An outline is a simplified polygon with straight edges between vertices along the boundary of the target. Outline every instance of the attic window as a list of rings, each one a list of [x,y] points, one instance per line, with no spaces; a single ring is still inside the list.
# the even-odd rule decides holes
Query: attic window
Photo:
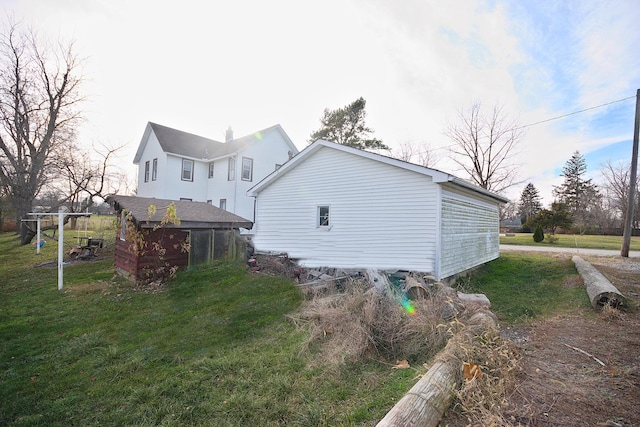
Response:
[[[145,162],[144,177],[144,182],[148,182],[149,180],[149,178],[150,162],[148,161]]]
[[[213,178],[214,176],[214,164],[212,161],[209,165],[208,178]]]
[[[320,227],[328,227],[330,224],[329,219],[330,221],[330,207],[328,206],[318,206],[318,210],[317,225]]]
[[[157,157],[153,159],[152,168],[152,181],[156,181],[157,177],[158,161]]]
[[[193,166],[194,164],[192,160],[183,159],[182,162],[182,172],[181,179],[184,181],[193,181]]]

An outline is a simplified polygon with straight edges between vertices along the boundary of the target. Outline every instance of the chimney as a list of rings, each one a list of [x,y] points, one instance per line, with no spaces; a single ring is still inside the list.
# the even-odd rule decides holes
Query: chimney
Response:
[[[231,127],[229,126],[230,127],[226,130],[225,137],[225,142],[229,142],[233,140],[233,131]]]

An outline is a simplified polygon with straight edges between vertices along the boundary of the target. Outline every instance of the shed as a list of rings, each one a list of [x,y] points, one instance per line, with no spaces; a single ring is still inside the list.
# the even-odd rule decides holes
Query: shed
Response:
[[[284,252],[304,267],[322,267],[416,271],[431,274],[439,281],[499,257],[499,205],[509,200],[447,173],[385,156],[318,139],[287,163],[253,187],[248,194],[256,199],[253,243],[258,252]]]
[[[245,247],[239,233],[239,228],[252,229],[252,222],[232,213],[203,202],[180,201],[132,196],[113,195],[106,199],[118,213],[118,223],[115,254],[115,267],[118,272],[133,277],[138,280],[146,278],[159,262],[178,267],[200,264],[223,258],[242,258],[245,253]],[[179,224],[169,223],[159,226],[170,204],[174,203]],[[131,230],[135,231],[141,239],[139,251],[134,243],[136,236],[132,235]],[[154,207],[150,214],[150,206]]]

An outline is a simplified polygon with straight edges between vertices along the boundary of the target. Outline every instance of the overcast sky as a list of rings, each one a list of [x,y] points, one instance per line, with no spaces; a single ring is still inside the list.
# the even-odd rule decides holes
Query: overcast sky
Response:
[[[507,195],[517,199],[526,182],[533,182],[547,203],[551,201],[551,186],[563,181],[558,172],[576,149],[586,156],[590,172],[595,174],[603,160],[630,161],[636,89],[640,88],[640,3],[636,0],[595,1],[371,0],[249,0],[245,1],[75,0],[0,0],[3,10],[50,40],[74,41],[77,54],[84,59],[85,92],[90,99],[84,106],[86,122],[79,131],[82,143],[128,144],[121,161],[131,172],[133,158],[148,120],[221,141],[229,125],[238,137],[280,123],[300,150],[306,147],[310,132],[318,129],[322,110],[339,108],[362,96],[367,100],[367,124],[375,130],[375,135],[394,149],[403,143],[428,144],[442,160],[433,167],[467,178],[446,159],[446,146],[452,144],[443,133],[447,123],[456,121],[458,112],[479,101],[487,111],[500,104],[507,115],[526,125],[626,98],[633,98],[530,127],[521,146],[521,179],[526,181]]]

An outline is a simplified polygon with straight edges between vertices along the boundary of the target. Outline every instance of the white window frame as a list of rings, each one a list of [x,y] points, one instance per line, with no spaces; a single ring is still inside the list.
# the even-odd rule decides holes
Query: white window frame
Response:
[[[253,171],[253,158],[243,157],[242,160],[242,167],[241,180],[250,182],[252,181]]]
[[[317,209],[316,224],[317,227],[322,228],[330,227],[331,223],[331,212],[330,205],[318,205]]]
[[[158,164],[158,159],[156,158],[154,158],[152,162],[152,172],[151,179],[152,181],[156,181],[157,180]]]
[[[194,160],[182,159],[182,163],[181,178],[182,181],[188,181],[193,182],[194,168]],[[188,164],[190,164],[190,170],[187,170],[184,166]],[[189,171],[189,176],[185,178],[185,172]]]
[[[219,208],[225,210],[226,210],[227,206],[227,199],[220,199],[219,204]]]
[[[208,176],[209,179],[212,179],[214,176],[214,162],[210,162],[212,163],[209,163]]]
[[[228,161],[228,181],[232,181],[235,180],[235,158],[231,157],[230,157]]]
[[[150,163],[150,161],[146,161],[145,163],[144,174],[144,182],[149,182]]]

